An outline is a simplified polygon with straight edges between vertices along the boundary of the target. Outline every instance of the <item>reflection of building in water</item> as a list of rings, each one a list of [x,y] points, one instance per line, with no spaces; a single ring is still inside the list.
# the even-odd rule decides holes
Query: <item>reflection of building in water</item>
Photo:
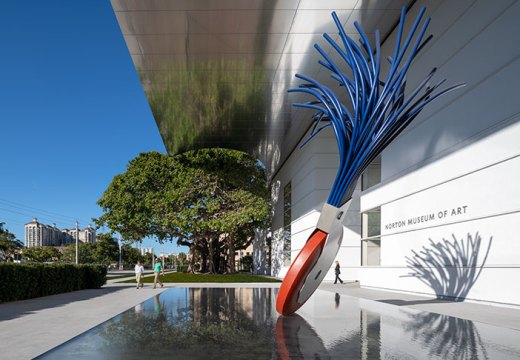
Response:
[[[271,289],[249,288],[189,288],[189,304],[193,318],[193,323],[198,324],[204,323],[210,320],[235,320],[239,317],[245,317],[253,321],[257,325],[266,323],[266,319],[271,318],[272,294]]]
[[[380,334],[381,318],[379,313],[373,313],[361,308],[360,315],[360,359],[365,360],[378,358],[380,355],[381,348]]]
[[[299,311],[295,321],[284,320],[284,331],[289,338],[278,339],[276,344],[290,343],[295,354],[301,354],[302,359],[343,359],[347,353],[352,358],[369,360],[374,359],[411,359],[424,358],[441,360],[454,359],[518,359],[520,355],[518,344],[518,331],[500,328],[485,324],[439,314],[431,313],[398,306],[388,303],[347,297],[343,297],[337,311],[333,311],[335,294],[318,291]],[[320,341],[310,338],[312,332]]]

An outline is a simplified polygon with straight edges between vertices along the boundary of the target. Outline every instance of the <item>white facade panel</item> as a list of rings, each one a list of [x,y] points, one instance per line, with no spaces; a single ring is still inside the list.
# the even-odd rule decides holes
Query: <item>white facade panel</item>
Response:
[[[337,171],[338,163],[338,153],[335,139],[330,129],[325,129],[302,149],[297,148],[272,181],[276,189],[280,189],[278,194],[273,197],[274,212],[273,221],[273,246],[272,251],[273,255],[272,274],[279,277],[284,277],[288,267],[283,265],[283,240],[282,236],[283,222],[283,188],[290,180],[291,184],[291,211],[292,215],[291,230],[291,261],[295,258],[315,228],[323,205],[327,199]],[[360,228],[359,197],[354,201],[344,220],[344,235],[342,247],[340,253],[349,254],[340,259],[343,279],[357,279],[357,269],[360,263],[359,257],[360,247]],[[334,280],[334,272],[332,267],[324,280]]]
[[[500,214],[520,211],[520,197],[512,196],[518,189],[518,181],[516,177],[520,175],[520,156],[518,156],[455,179],[388,203],[382,206],[381,217],[382,235],[386,235],[401,232],[470,220],[484,218]]]
[[[426,228],[420,230],[399,232],[382,238],[381,266],[363,269],[360,279],[362,285],[383,288],[391,290],[443,295],[451,297],[513,305],[517,304],[520,285],[516,279],[520,274],[520,243],[513,241],[518,233],[520,221],[520,212],[469,221],[462,221],[456,224]],[[414,262],[425,267],[417,269],[413,266]]]
[[[520,79],[520,47],[516,46],[519,27],[520,3],[513,1],[465,1],[457,2],[443,1],[432,13],[432,31],[437,38],[416,61],[414,70],[407,79],[413,87],[433,65],[439,67],[439,78],[449,78],[449,83],[466,82],[466,87],[443,97],[428,107],[411,127],[382,153],[382,183],[361,195],[361,211],[381,207],[381,266],[363,267],[358,275],[362,286],[397,291],[427,294],[516,306],[520,306],[520,285],[516,285],[520,270],[520,245],[516,240],[520,224],[520,191],[517,184],[520,171],[520,104],[516,87]],[[414,6],[415,13],[422,4],[429,6],[430,2],[419,1]]]

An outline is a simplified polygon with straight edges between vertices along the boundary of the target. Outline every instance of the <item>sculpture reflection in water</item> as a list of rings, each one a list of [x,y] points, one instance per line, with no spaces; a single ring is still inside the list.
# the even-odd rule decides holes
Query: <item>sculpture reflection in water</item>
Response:
[[[277,321],[276,326],[276,338],[278,354],[281,360],[298,359],[330,359],[329,353],[320,337],[314,330],[301,316],[295,314],[291,316],[280,316]]]
[[[452,233],[452,242],[445,239],[441,242],[435,242],[430,238],[429,247],[423,246],[419,252],[413,251],[413,256],[406,258],[407,266],[413,271],[408,275],[415,277],[425,284],[432,288],[438,299],[447,299],[461,301],[465,299],[471,289],[478,279],[486,262],[492,243],[492,237],[488,240],[487,248],[483,248],[484,252],[479,263],[479,256],[481,255],[482,241],[481,237],[477,232],[474,237],[469,233],[466,240],[457,240],[456,236]]]
[[[327,347],[324,342],[323,338],[323,334],[319,334],[304,318],[296,314],[289,316],[280,316],[277,321],[276,326],[276,335],[277,351],[278,355],[281,360],[297,359],[318,359],[322,360],[329,359],[381,359],[381,343],[380,339],[381,331],[381,317],[377,314],[361,309],[360,309],[357,323],[360,327],[352,329],[348,333],[336,334],[336,340]],[[337,324],[330,323],[331,332]]]
[[[423,347],[427,350],[429,358],[452,359],[476,359],[485,360],[490,359],[482,338],[475,324],[471,321],[440,314],[424,312],[407,314],[411,321],[405,323],[405,330],[411,334],[413,340],[421,344],[428,344]]]

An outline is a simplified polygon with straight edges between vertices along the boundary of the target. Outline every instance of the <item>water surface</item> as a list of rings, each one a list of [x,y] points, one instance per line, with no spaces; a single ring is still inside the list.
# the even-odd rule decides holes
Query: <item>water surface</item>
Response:
[[[264,288],[171,288],[130,309],[52,350],[42,355],[41,359],[164,359],[353,359],[520,359],[520,332],[456,318],[318,290],[296,315],[285,317],[278,316],[274,307],[278,289]]]

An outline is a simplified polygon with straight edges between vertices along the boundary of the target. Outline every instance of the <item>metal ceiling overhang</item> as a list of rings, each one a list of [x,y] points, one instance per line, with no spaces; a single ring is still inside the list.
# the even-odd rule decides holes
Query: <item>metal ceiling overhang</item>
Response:
[[[335,10],[348,35],[355,39],[359,39],[353,21],[359,22],[373,43],[375,30],[379,29],[383,40],[398,21],[401,9],[408,1],[392,0],[111,0],[112,6],[167,150],[171,154],[191,149],[210,147],[232,148],[250,153],[262,161],[271,175],[275,173],[298,144],[311,123],[312,111],[292,107],[293,103],[305,100],[302,94],[288,94],[287,90],[298,85],[295,73],[301,73],[310,76],[334,89],[338,85],[318,63],[319,56],[313,47],[315,42],[332,55],[331,47],[322,36],[325,31],[335,39],[338,33],[330,14]]]

